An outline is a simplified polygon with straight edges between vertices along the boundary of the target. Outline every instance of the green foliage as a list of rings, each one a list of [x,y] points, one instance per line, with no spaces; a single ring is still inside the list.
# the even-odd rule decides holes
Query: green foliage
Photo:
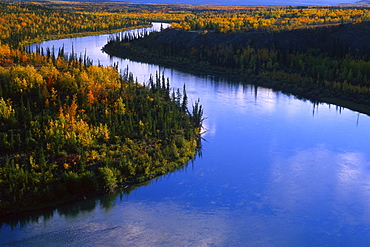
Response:
[[[1,96],[0,101],[0,119],[4,121],[10,119],[13,115],[14,117],[15,112],[12,106],[12,104],[10,100],[5,101]]]
[[[179,28],[185,30],[189,30],[204,31],[205,34],[210,31],[220,33],[237,33],[255,31],[277,31],[298,29],[356,22],[357,23],[369,19],[370,13],[368,8],[355,8],[333,7],[258,7],[245,10],[241,10],[235,9],[231,11],[213,10],[195,11],[180,22],[176,22],[172,24],[173,28]]]
[[[370,103],[370,55],[367,42],[369,35],[367,31],[370,26],[370,22],[362,22],[362,23],[312,29],[281,32],[258,32],[251,34],[233,34],[199,33],[175,30],[166,30],[160,33],[154,33],[142,38],[124,37],[109,41],[104,50],[108,53],[143,61],[154,61],[162,64],[211,73],[225,75],[241,80],[247,78],[259,85],[270,87],[317,101],[324,101],[328,99],[337,99],[363,105],[367,107]],[[191,115],[195,121],[201,122],[202,108],[196,105]],[[348,44],[348,34],[356,31],[356,40]],[[179,99],[175,94],[176,101],[179,105]]]
[[[185,88],[182,103],[179,94],[171,99],[168,81],[162,76],[157,75],[149,88],[126,80],[120,77],[115,69],[92,66],[82,66],[76,62],[62,59],[50,60],[39,56],[40,70],[29,63],[25,69],[18,65],[0,70],[0,83],[3,89],[0,99],[0,116],[3,120],[0,133],[0,149],[3,153],[0,157],[0,207],[19,207],[91,193],[98,190],[112,191],[118,184],[140,182],[168,172],[185,163],[195,155],[199,133],[197,129],[202,123],[188,115]],[[29,86],[27,78],[21,90],[12,84],[12,75],[19,74],[11,71],[31,71],[39,81]],[[72,79],[80,77],[73,86],[64,80],[66,74]],[[26,55],[24,59],[35,59],[35,54]]]
[[[114,30],[120,30],[135,26],[149,25],[147,21],[126,15],[117,13],[109,13],[97,8],[93,9],[97,12],[90,12],[84,11],[78,6],[69,5],[67,9],[59,8],[58,4],[38,3],[39,4],[14,2],[0,2],[0,18],[2,25],[0,28],[0,40],[4,43],[10,44],[15,47],[28,43],[54,38],[59,38],[76,34],[85,34],[89,32],[110,32]]]
[[[44,64],[38,69],[29,63],[24,70],[21,65],[1,69],[0,84],[4,90],[0,96],[0,116],[3,120],[0,133],[0,192],[0,204],[2,208],[19,207],[72,197],[80,197],[98,190],[111,191],[119,184],[141,182],[173,170],[185,163],[195,155],[200,132],[195,130],[202,124],[188,115],[185,88],[182,103],[179,94],[171,99],[168,81],[158,75],[149,88],[126,80],[120,77],[115,69],[92,66],[82,66],[76,62],[62,59],[50,60],[40,56],[37,61]],[[21,90],[12,84],[12,75],[21,73],[11,73],[11,71],[30,71],[38,78],[38,83],[29,84],[27,78]],[[65,78],[66,74],[74,80],[80,76],[76,84],[70,82],[66,85]],[[29,54],[23,59],[35,59],[35,54]]]
[[[121,77],[116,68],[95,66],[86,58],[64,58],[63,50],[58,51],[59,57],[55,56],[56,52],[50,50],[27,54],[6,44],[11,43],[23,42],[25,33],[18,32],[17,37],[4,35],[0,45],[0,214],[18,210],[28,206],[38,206],[44,203],[60,202],[64,200],[82,198],[86,195],[100,191],[110,191],[118,185],[142,182],[181,167],[193,157],[198,147],[200,132],[193,126],[200,126],[189,115],[185,90],[181,103],[179,97],[171,98],[169,82],[162,76],[157,75],[150,86],[134,83],[132,74],[126,78]],[[35,21],[43,18],[58,21],[82,17],[89,20],[86,24],[101,19],[117,18],[114,14],[104,15],[57,11],[55,16],[61,17],[57,20],[49,14],[53,11],[29,4],[20,4],[0,3],[0,8],[14,8],[21,18],[23,11],[29,10],[31,16],[36,16]],[[45,29],[35,30],[35,35],[47,35],[53,31],[46,21]],[[126,18],[125,25],[133,26],[147,21],[141,20],[132,22]],[[14,16],[14,12],[8,9],[0,14],[0,18],[5,15]],[[4,23],[3,29],[9,27],[10,23]],[[45,17],[39,14],[45,12]]]
[[[99,167],[98,172],[99,170],[99,173],[100,187],[106,189],[104,190],[110,191],[114,189],[117,185],[117,181],[114,173],[110,168],[106,167]]]

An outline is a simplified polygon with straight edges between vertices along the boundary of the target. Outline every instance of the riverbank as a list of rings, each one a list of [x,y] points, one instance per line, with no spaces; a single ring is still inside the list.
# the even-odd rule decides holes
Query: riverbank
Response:
[[[315,94],[316,95],[311,95],[309,91],[300,90],[299,92],[295,92],[279,85],[266,76],[254,76],[250,75],[246,76],[245,74],[234,71],[227,71],[223,68],[206,68],[202,67],[197,64],[193,64],[190,67],[188,63],[177,62],[170,60],[149,59],[145,58],[132,56],[121,56],[121,58],[128,58],[134,61],[146,63],[150,63],[168,67],[173,68],[186,73],[202,76],[208,75],[221,77],[229,80],[233,83],[238,83],[249,84],[274,89],[272,90],[280,91],[286,94],[291,94],[299,98],[310,100],[314,103],[325,103],[332,104],[365,114],[370,116],[370,106],[366,104],[360,104],[346,100],[341,99],[332,97],[333,98],[325,97],[319,97]],[[109,53],[109,50],[105,49],[104,50],[106,53],[112,56],[118,56]]]
[[[90,193],[77,193],[71,197],[60,200],[55,200],[37,205],[22,207],[15,207],[3,210],[0,211],[0,219],[3,220],[12,219],[15,217],[19,218],[25,215],[31,214],[37,211],[50,209],[51,210],[55,209],[60,206],[66,205],[82,201],[98,196],[102,195],[107,194],[107,190],[101,190]],[[161,170],[158,171],[149,175],[143,176],[138,177],[137,180],[117,185],[117,187],[111,189],[110,193],[114,193],[118,190],[122,190],[124,194],[125,193],[130,193],[134,189],[141,186],[146,186],[154,179],[162,176],[169,173],[174,172],[179,169],[184,169],[190,161],[192,159],[197,155],[197,151],[193,149],[193,153],[191,153],[191,157],[184,157],[177,162],[173,162],[171,166],[167,166],[165,171]],[[200,147],[196,148],[199,149]]]
[[[50,40],[57,40],[61,39],[74,38],[90,36],[95,36],[107,34],[113,34],[119,32],[127,31],[137,29],[143,28],[147,28],[152,26],[152,24],[147,24],[149,25],[141,25],[122,28],[110,30],[106,30],[90,32],[71,33],[67,34],[47,35],[45,35],[39,38],[30,40],[26,40],[20,43],[20,47],[25,47],[32,44],[35,44]]]
[[[256,32],[237,34],[222,34],[198,32],[189,32],[171,29],[140,39],[111,40],[103,49],[109,55],[132,59],[137,61],[146,62],[168,66],[192,73],[200,73],[221,76],[234,81],[260,86],[267,87],[310,100],[316,103],[323,102],[334,104],[370,115],[369,67],[367,42],[370,38],[368,30],[370,24],[367,22],[358,24],[349,24],[311,29],[287,31],[278,33]],[[352,44],[348,36],[357,39]],[[350,53],[352,49],[356,53]]]
[[[6,61],[6,65],[0,71],[2,83],[0,93],[1,117],[0,148],[0,215],[12,214],[67,203],[78,200],[101,191],[110,192],[117,186],[141,183],[175,170],[183,166],[194,157],[199,147],[202,116],[202,110],[200,104],[195,104],[192,109],[188,109],[186,92],[185,88],[173,96],[170,92],[169,82],[160,77],[153,79],[150,89],[134,82],[131,74],[120,75],[115,68],[89,65],[81,61],[67,60],[62,57],[42,56],[36,53],[27,54],[4,45],[0,49],[7,52],[2,61]],[[20,74],[24,77],[22,85],[18,83]],[[16,64],[21,56],[22,64]]]

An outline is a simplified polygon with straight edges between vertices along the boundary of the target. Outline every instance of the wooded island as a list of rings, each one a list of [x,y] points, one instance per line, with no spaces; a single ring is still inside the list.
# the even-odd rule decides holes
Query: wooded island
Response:
[[[88,35],[91,30],[91,25],[100,21],[99,26],[135,28],[150,24],[145,20],[136,20],[122,16],[106,12],[82,13],[77,10],[77,4],[72,11],[56,10],[48,6],[22,3],[0,3],[2,19],[6,21],[3,27],[0,48],[0,215],[12,213],[83,198],[96,192],[111,191],[117,186],[139,183],[178,169],[194,157],[200,145],[200,133],[202,126],[202,106],[197,102],[188,110],[188,101],[185,87],[174,91],[170,87],[169,81],[161,74],[153,75],[146,84],[138,83],[128,70],[121,76],[115,67],[94,66],[86,56],[78,57],[74,54],[65,54],[63,48],[56,51],[49,49],[28,53],[23,51],[24,40],[42,39],[44,34],[50,35],[65,28],[67,34],[75,30],[80,35]],[[18,23],[24,27],[15,32],[13,26]],[[29,28],[33,25],[43,25],[42,30]],[[81,18],[87,19],[80,24],[73,21]],[[85,26],[68,29],[76,24]],[[62,27],[55,30],[55,22]]]

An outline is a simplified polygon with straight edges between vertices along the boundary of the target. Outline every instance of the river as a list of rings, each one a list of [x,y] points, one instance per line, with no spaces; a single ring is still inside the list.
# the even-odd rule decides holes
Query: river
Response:
[[[169,68],[110,57],[100,51],[110,35],[101,35],[44,42],[40,46],[57,48],[64,45],[66,51],[73,49],[78,54],[86,54],[96,63],[107,65],[119,62],[120,69],[128,68],[140,82],[147,81],[150,75],[159,71],[169,78],[173,88],[180,88],[186,84],[190,104],[200,98],[206,116],[202,156],[196,158],[181,170],[161,177],[137,188],[97,197],[51,209],[47,209],[0,222],[0,246],[308,246],[367,246],[370,242],[370,118],[364,114],[326,104],[316,105],[279,92],[242,83],[235,83],[205,75],[193,75]]]

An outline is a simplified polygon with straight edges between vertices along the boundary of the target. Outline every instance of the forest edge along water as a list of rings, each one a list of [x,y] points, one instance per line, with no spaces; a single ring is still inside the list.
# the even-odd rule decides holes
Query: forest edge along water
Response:
[[[96,66],[86,56],[77,58],[74,53],[66,55],[63,48],[57,51],[47,48],[45,52],[37,48],[37,53],[22,54],[24,62],[28,63],[27,67],[19,66],[2,73],[4,79],[16,82],[9,85],[3,84],[1,89],[2,97],[0,103],[8,110],[1,115],[5,119],[1,127],[10,129],[1,133],[3,154],[1,158],[5,164],[1,167],[2,178],[1,182],[2,190],[0,204],[2,215],[13,214],[37,208],[80,200],[95,194],[114,190],[117,185],[124,186],[141,183],[177,169],[193,158],[200,147],[200,136],[203,118],[203,110],[198,100],[189,109],[185,85],[176,91],[171,92],[170,82],[160,75],[153,75],[149,80],[148,84],[135,82],[132,74],[127,72],[120,76],[116,68]],[[22,84],[17,84],[18,76],[25,75]],[[24,140],[25,145],[20,144],[20,140]],[[37,68],[32,64],[37,61]]]
[[[259,86],[266,86],[302,97],[317,101],[324,100],[329,103],[334,103],[369,114],[366,95],[349,99],[354,92],[367,92],[365,86],[349,84],[345,81],[336,83],[321,79],[314,79],[315,74],[309,74],[318,72],[317,78],[321,71],[308,71],[306,77],[296,77],[294,64],[298,61],[305,61],[301,57],[310,57],[308,63],[312,63],[314,56],[320,52],[313,49],[333,47],[329,55],[317,59],[333,59],[327,63],[331,66],[336,63],[336,57],[348,57],[349,63],[368,50],[367,43],[360,43],[369,35],[366,31],[369,24],[364,22],[354,24],[332,25],[303,30],[297,30],[268,33],[263,31],[241,34],[222,34],[213,32],[196,31],[181,31],[177,29],[163,29],[163,23],[156,25],[161,25],[160,32],[126,32],[124,36],[114,35],[102,49],[112,56],[122,56],[146,62],[154,62],[188,70],[207,72],[236,80],[244,80]],[[166,97],[170,97],[169,86],[165,79],[158,75],[150,80],[149,87],[154,91],[166,91]],[[177,96],[173,94],[172,99],[182,109],[187,105],[185,86],[182,92],[177,91]],[[76,156],[71,153],[64,157],[56,157],[62,161],[64,166],[69,168],[68,162],[74,162],[80,159],[80,154]],[[194,120],[201,122],[202,118],[202,108],[197,102],[192,112]],[[49,48],[45,51],[37,51],[51,58],[57,54],[61,57],[65,57],[64,50],[54,51]],[[254,63],[243,62],[241,57],[239,61],[233,61],[235,54],[244,54],[244,61],[248,61],[247,56],[258,58]],[[77,193],[70,198],[84,198],[86,193]],[[293,72],[283,70],[277,65],[282,63],[282,67],[290,67]],[[108,170],[100,173],[108,173],[102,176],[108,179],[112,171]],[[90,63],[86,57],[82,59],[80,54],[80,62],[84,61],[85,66]],[[151,179],[161,173],[156,173],[143,179]],[[68,60],[73,60],[78,58],[72,53]],[[308,66],[299,62],[299,68],[304,68]],[[125,79],[134,82],[127,73]],[[351,37],[356,42],[350,42],[347,37]],[[298,57],[287,61],[287,57]],[[343,69],[339,68],[331,68],[331,71]],[[225,51],[220,57],[219,50]],[[247,50],[242,49],[247,44]],[[290,44],[287,40],[295,41]],[[349,53],[352,49],[356,53]],[[136,183],[144,180],[140,178]],[[44,160],[43,156],[37,158]],[[317,85],[313,88],[310,84]],[[279,79],[279,75],[285,77]],[[89,97],[95,97],[91,93]],[[331,98],[336,95],[339,98]],[[279,57],[279,53],[284,54]],[[140,119],[139,124],[143,124]]]
[[[77,53],[76,57],[84,60],[84,54],[91,58],[94,64],[107,65],[124,70],[128,66],[134,77],[148,85],[151,74],[170,78],[171,86],[182,93],[185,84],[189,104],[200,98],[205,112],[206,142],[202,143],[202,157],[195,160],[175,172],[148,182],[134,190],[102,195],[59,207],[1,221],[0,246],[107,246],[232,246],[367,246],[370,240],[368,232],[370,223],[369,212],[370,205],[369,196],[370,172],[369,133],[370,119],[366,115],[323,103],[317,104],[265,88],[226,80],[212,76],[196,76],[163,66],[159,66],[111,57],[100,51],[110,36],[98,36],[45,42],[39,45],[52,54],[53,47],[64,49],[64,54]],[[344,25],[348,16],[361,20],[366,10],[343,9],[337,10],[321,8],[299,9],[283,9],[251,10],[232,16],[233,22],[221,17],[219,22],[208,23],[223,30],[235,31],[235,28],[251,28],[255,23],[258,28],[269,28],[268,22],[290,18],[290,26],[294,25],[309,11],[328,23],[342,14]],[[61,125],[78,133],[75,123],[88,122],[71,97],[65,107],[58,110],[58,118],[51,122],[57,131]],[[79,77],[92,80],[102,78],[110,83],[109,94],[117,83],[104,77],[105,73],[114,76],[113,70],[98,68],[91,69],[84,73],[79,73]],[[46,97],[48,90],[51,98],[36,103],[51,107],[59,102],[54,91],[63,92],[58,88],[50,89],[55,85],[53,77],[45,77],[50,86],[34,94]],[[76,90],[82,85],[77,84],[66,88],[76,75],[78,63],[70,64],[71,76],[63,75],[62,89]],[[125,117],[132,109],[123,96],[115,102],[113,111]],[[199,18],[202,12],[187,17],[187,22],[177,24],[181,26],[200,27],[206,23]],[[2,100],[2,113],[12,124],[14,101]],[[99,100],[104,93],[96,83],[86,94],[91,103]],[[100,108],[90,115],[97,122],[104,117],[115,123],[114,115]],[[99,142],[107,138],[105,125],[99,125],[90,132]],[[0,46],[2,54],[14,54],[12,58],[24,65],[25,57],[6,46]],[[362,73],[349,73],[349,64],[356,65],[349,59],[342,72],[343,79],[365,77]],[[107,157],[106,162],[118,149],[105,152],[101,149],[88,153],[87,157]],[[230,24],[238,23],[236,19],[250,14],[270,17],[260,19],[260,23],[249,16],[249,22],[242,22],[240,27]],[[5,148],[14,147],[20,132],[9,132]],[[60,169],[74,170],[74,157],[70,155],[69,160],[60,160]],[[100,175],[101,181],[107,181],[108,189],[112,183],[110,170],[102,169]],[[21,79],[11,80],[13,87],[20,87],[30,85],[28,76]],[[324,58],[319,66],[313,66],[318,72],[333,61]],[[23,99],[23,113],[34,107],[34,103]],[[151,96],[143,99],[145,109],[158,99]],[[58,80],[58,72],[52,67],[43,66],[42,72],[51,72]],[[25,137],[32,137],[40,129],[35,120],[32,133],[25,133]],[[27,161],[32,165],[43,160],[41,154]],[[139,130],[149,122],[148,117],[137,122]],[[76,176],[72,173],[67,172],[69,185],[73,184]],[[72,138],[62,147],[74,148]],[[18,75],[25,71],[18,67],[11,74]],[[39,178],[42,182],[50,178],[50,172]],[[262,57],[269,53],[260,51],[253,55]],[[33,166],[31,171],[45,169],[44,166]],[[130,89],[141,92],[134,84],[127,92],[132,96]],[[259,63],[253,70],[260,71],[264,69]],[[177,148],[185,143],[178,139],[175,144]],[[30,66],[26,74],[37,74]],[[96,139],[85,138],[85,146]],[[132,143],[127,139],[127,149],[133,149]],[[323,76],[338,75],[336,70]],[[88,182],[90,173],[86,172],[84,177]],[[36,86],[41,80],[38,76],[34,82]],[[30,118],[30,114],[20,114],[26,119]],[[116,125],[114,131],[125,131]],[[215,51],[208,54],[220,58]],[[27,142],[33,146],[32,138],[27,138]],[[210,13],[220,16],[224,11]],[[2,65],[10,61],[1,58]],[[279,13],[281,18],[270,18]],[[71,19],[80,20],[79,14]],[[27,177],[29,171],[19,175]],[[48,120],[40,117],[37,122]],[[153,141],[153,149],[159,144]],[[24,17],[26,22],[31,11]],[[86,4],[86,9],[95,5]],[[34,60],[39,61],[40,57],[34,56]],[[344,82],[336,85],[347,86]],[[149,134],[144,131],[137,135]],[[49,132],[50,137],[58,137]],[[124,126],[130,130],[130,124]],[[140,161],[147,161],[145,156]],[[174,12],[165,11],[169,15]]]
[[[123,71],[128,66],[140,82],[145,81],[147,86],[151,73],[170,78],[171,87],[182,90],[185,83],[189,103],[201,98],[206,118],[204,124],[208,131],[203,135],[208,142],[203,142],[202,156],[180,170],[147,183],[143,186],[126,193],[107,194],[48,210],[36,212],[20,218],[14,217],[1,223],[0,245],[9,246],[83,246],[104,246],[108,244],[116,246],[330,246],[366,246],[369,242],[368,226],[370,225],[369,212],[370,155],[368,150],[370,135],[368,128],[370,120],[366,115],[322,103],[315,104],[275,91],[242,83],[234,83],[212,76],[196,76],[161,66],[120,59],[101,53],[101,48],[107,41],[108,35],[46,42],[39,47],[65,47],[65,53],[87,54],[97,64],[118,66]],[[123,112],[131,108],[123,108],[121,100],[117,100],[117,111]],[[74,107],[66,107],[63,111],[63,116],[73,112]],[[98,111],[95,117],[100,118],[107,114]],[[6,109],[14,105],[5,100]],[[144,103],[156,102],[150,98],[145,99]],[[29,108],[27,102],[23,102],[25,110]],[[110,171],[106,170],[101,173],[109,176]],[[189,24],[200,24],[197,19]],[[72,97],[68,106],[74,106]],[[291,10],[297,14],[302,13],[298,10]],[[104,126],[98,129],[104,133]],[[49,101],[49,107],[53,105],[53,101]],[[141,119],[144,126],[148,122]]]
[[[113,56],[118,56],[144,62],[151,62],[181,69],[185,71],[196,71],[226,77],[236,81],[246,81],[255,85],[267,87],[317,102],[323,102],[332,103],[364,113],[370,114],[370,101],[367,77],[367,70],[370,51],[370,35],[369,31],[370,22],[359,22],[361,23],[338,24],[318,26],[306,29],[299,29],[278,31],[259,31],[240,33],[220,33],[201,30],[192,30],[168,29],[158,33],[149,33],[142,36],[134,36],[114,37],[104,46],[103,50]]]
[[[234,40],[233,43],[227,43],[230,45],[240,45],[243,39],[243,42],[259,44],[259,47],[254,48],[271,48],[271,44],[274,44],[274,47],[279,47],[276,40],[280,40],[282,45],[285,42],[283,37],[290,36],[299,37],[303,40],[308,39],[301,33],[295,34],[294,32],[290,31],[286,33],[279,34],[280,36],[271,38],[274,40],[269,40],[270,38],[266,38],[263,33],[259,33],[247,36],[238,37],[238,35],[231,34],[228,36],[222,35],[220,41],[216,34],[204,34],[195,32],[187,32],[171,29],[163,30],[163,25],[168,26],[168,24],[162,23],[158,23],[155,25],[160,26],[160,30],[156,30],[154,33],[146,31],[141,33],[137,32],[126,32],[124,38],[122,38],[122,33],[117,33],[116,35],[112,35],[107,45],[103,46],[104,51],[111,55],[120,55],[124,54],[132,59],[136,59],[148,61],[153,61],[167,65],[170,64],[164,61],[179,61],[178,57],[171,56],[171,54],[164,51],[164,53],[169,55],[164,56],[152,55],[155,53],[151,50],[157,49],[158,44],[162,50],[164,43],[168,49],[182,51],[189,49],[199,49],[198,44],[202,43],[202,49],[212,49],[205,40],[212,40],[212,45],[216,45],[220,46],[226,40]],[[167,91],[168,96],[169,98],[169,86],[165,80],[158,75],[157,77],[152,79],[149,86],[154,91]],[[339,102],[346,106],[351,106],[356,109],[360,109],[367,114],[367,110],[363,104],[357,104],[354,102],[345,101],[342,99],[328,99],[327,102]],[[254,81],[257,85],[271,86],[277,89],[281,89],[281,86],[263,83],[266,81],[266,77],[251,77],[251,75],[247,75],[250,83]],[[226,71],[226,73],[221,73],[222,76],[235,79],[241,79],[242,75],[231,71],[237,71],[237,69],[225,68],[224,66],[223,69],[217,71]],[[178,96],[173,96],[173,101],[177,101],[178,106],[183,108],[187,103],[185,102],[186,92],[184,87],[183,95],[178,91]],[[59,203],[64,203],[82,199],[90,193],[77,193],[71,197],[58,202],[50,205],[55,205]],[[141,44],[136,44],[134,43],[140,41],[143,39],[144,45],[150,43],[152,47],[148,50],[141,51],[135,50],[136,51],[127,50],[126,47],[144,46]],[[209,69],[210,64],[203,67],[199,65],[199,60],[198,63],[193,64],[191,69],[211,73],[215,71],[214,69]],[[200,124],[202,120],[202,109],[197,103],[192,113]],[[135,182],[124,182],[123,185],[141,182],[145,180],[151,179],[161,174],[162,173],[157,173],[140,179]],[[186,66],[189,66],[190,62],[184,59],[182,64],[179,64],[171,62],[171,66],[180,67],[186,70]],[[65,56],[61,50],[57,52],[48,50],[41,52],[47,54],[47,56],[53,56],[58,53],[61,57]],[[131,46],[124,45],[125,49],[120,51],[117,47],[117,41],[122,44],[133,43]],[[307,46],[303,49],[301,45],[308,46],[299,40],[295,42],[300,45],[301,48],[297,48],[297,45],[289,44],[295,46],[297,50],[306,50]],[[321,32],[321,30],[307,30],[303,32],[308,36],[312,36],[309,32]],[[264,38],[263,39],[265,43],[264,45],[255,41],[262,39],[261,38],[261,34]],[[9,213],[13,213],[20,209],[13,209],[7,212]],[[126,74],[124,77],[129,80],[133,81],[133,78],[129,79],[129,74]],[[32,207],[21,208],[22,212],[25,209],[29,211]],[[327,44],[331,43],[333,38],[328,38]],[[68,158],[62,158],[64,162],[69,162]],[[357,47],[365,48],[364,45],[358,44]],[[175,97],[183,97],[182,102]],[[72,59],[78,58],[74,53]],[[162,31],[159,36],[155,32]],[[176,49],[168,47],[176,45]],[[146,55],[146,59],[141,55],[145,53]],[[191,42],[184,42],[184,40],[191,40]],[[310,93],[306,91],[305,95],[310,95]],[[198,41],[200,36],[203,42]],[[327,27],[325,27],[324,32],[327,32]],[[72,157],[72,154],[68,154],[68,157]],[[285,89],[290,93],[289,88]],[[205,35],[210,35],[208,39]],[[345,35],[339,35],[339,37],[343,37]],[[348,50],[348,48],[342,48],[344,50]],[[323,36],[315,34],[318,37]],[[317,46],[317,42],[310,42],[316,44]],[[362,26],[367,25],[365,22]],[[344,30],[343,26],[340,30]],[[329,31],[329,33],[333,33],[333,31]],[[295,40],[298,38],[293,38],[291,39]],[[36,208],[40,208],[39,204]],[[297,96],[303,96],[298,94]],[[109,173],[112,171],[106,171]],[[337,32],[335,32],[338,37]],[[146,39],[149,41],[144,41]]]

